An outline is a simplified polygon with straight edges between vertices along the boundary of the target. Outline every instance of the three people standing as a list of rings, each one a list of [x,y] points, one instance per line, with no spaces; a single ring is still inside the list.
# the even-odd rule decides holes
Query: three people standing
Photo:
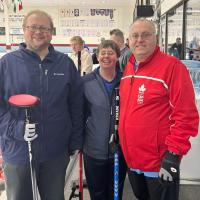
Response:
[[[129,177],[133,191],[139,200],[178,200],[180,167],[181,158],[190,150],[189,136],[196,136],[198,129],[199,118],[195,103],[194,92],[188,70],[178,59],[162,53],[156,43],[156,30],[152,22],[145,19],[138,19],[130,26],[129,35],[129,44],[132,54],[125,68],[123,76],[115,67],[121,51],[115,42],[108,40],[102,41],[97,50],[97,55],[100,67],[93,72],[83,77],[83,81],[85,104],[85,118],[86,124],[84,146],[83,151],[86,176],[90,193],[92,200],[113,199],[113,156],[109,149],[109,140],[114,127],[113,101],[114,97],[114,88],[119,86],[120,78],[120,120],[119,129],[120,143],[127,163],[120,149],[120,174],[119,195],[122,200],[123,187],[126,171],[126,162],[129,166]],[[19,50],[6,54],[0,61],[0,133],[1,149],[4,161],[4,170],[6,177],[6,187],[8,200],[23,200],[32,199],[31,183],[28,154],[27,137],[24,138],[24,130],[27,129],[25,122],[25,112],[21,109],[12,107],[7,102],[9,97],[16,94],[24,93],[38,96],[41,102],[34,111],[34,116],[38,122],[38,130],[35,123],[29,138],[32,143],[34,154],[33,160],[36,166],[37,184],[41,199],[55,200],[64,200],[64,181],[66,169],[69,161],[69,154],[75,150],[82,149],[83,141],[83,93],[82,82],[73,62],[68,56],[56,51],[50,43],[52,38],[53,24],[51,17],[45,12],[37,10],[28,13],[23,22],[23,27],[25,43],[20,44]],[[81,74],[91,72],[91,66],[82,69]],[[72,38],[71,43],[78,40]],[[78,48],[77,52],[84,49]]]

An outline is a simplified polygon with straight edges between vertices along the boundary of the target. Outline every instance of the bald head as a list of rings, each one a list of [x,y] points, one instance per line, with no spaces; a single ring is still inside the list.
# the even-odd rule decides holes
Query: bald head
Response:
[[[136,24],[138,24],[143,23],[148,25],[152,31],[152,32],[156,33],[156,28],[154,22],[151,21],[146,19],[147,18],[140,18],[136,19],[135,21],[132,21],[134,22],[130,25],[129,30]]]
[[[152,55],[156,47],[157,40],[156,39],[156,29],[154,23],[144,18],[140,18],[136,20],[130,25],[129,32],[129,45],[137,61],[145,61],[148,57]]]

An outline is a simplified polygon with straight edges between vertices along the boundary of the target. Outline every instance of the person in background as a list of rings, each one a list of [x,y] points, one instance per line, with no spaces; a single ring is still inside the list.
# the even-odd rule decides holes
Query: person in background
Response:
[[[70,41],[72,49],[72,53],[71,53],[70,57],[74,62],[74,63],[78,70],[78,53],[80,50],[81,54],[81,76],[82,76],[91,72],[92,70],[93,63],[91,54],[89,52],[85,47],[84,49],[84,43],[83,39],[79,36],[75,36],[71,38]]]
[[[97,52],[97,56],[100,66],[91,73],[83,77],[85,102],[85,118],[86,122],[84,144],[83,150],[85,173],[91,200],[114,200],[114,172],[113,174],[114,166],[114,156],[109,147],[109,142],[111,135],[114,131],[115,119],[115,112],[111,112],[115,110],[115,88],[119,86],[120,79],[122,75],[120,71],[116,69],[116,64],[120,54],[119,48],[115,42],[111,40],[104,40],[98,47]],[[126,172],[127,167],[120,147],[119,148],[119,200],[122,200],[123,189]]]
[[[129,48],[125,45],[124,36],[123,32],[120,30],[118,29],[114,29],[110,31],[110,39],[117,43],[117,45],[118,45],[120,49],[120,53],[121,53],[120,55],[118,64],[120,69],[122,70],[120,71],[123,71],[125,66],[126,66],[126,65],[131,54],[131,52]]]
[[[52,38],[53,23],[52,19],[46,12],[39,10],[35,10],[28,13],[23,20],[23,27],[25,43],[21,43],[18,50],[9,53],[2,57],[0,61],[0,133],[1,149],[3,157],[7,199],[10,200],[33,200],[29,160],[28,141],[32,143],[32,151],[33,155],[32,160],[36,174],[38,191],[42,200],[46,199],[51,200],[64,200],[64,192],[66,168],[69,162],[70,153],[82,149],[83,137],[83,91],[81,78],[72,60],[65,54],[55,51],[50,42]],[[33,109],[31,117],[35,119],[34,123],[29,123],[25,122],[25,113],[24,109],[9,105],[8,101],[9,97],[17,94],[28,94],[36,96],[40,99],[40,103]]]
[[[96,49],[97,48],[93,49],[92,60],[93,60],[93,64],[98,64],[99,62],[97,58],[96,51],[98,50]]]
[[[189,59],[192,60],[200,60],[198,59],[200,55],[198,55],[199,53],[197,52],[200,52],[200,39],[196,37],[193,37],[192,41],[189,43],[188,52],[189,50]]]
[[[89,47],[88,46],[83,39],[83,47],[89,51]]]
[[[183,56],[182,55],[183,51],[182,53],[183,49],[183,47],[181,42],[181,38],[179,36],[177,39],[176,37],[176,42],[171,46],[170,50],[170,54],[178,58],[178,59],[182,59]]]
[[[129,49],[129,38],[126,38],[126,42],[125,44]]]
[[[191,147],[189,139],[192,136],[196,136],[198,132],[199,117],[195,103],[195,99],[193,87],[188,70],[185,65],[176,58],[161,52],[157,44],[155,25],[150,21],[144,18],[139,18],[131,24],[129,31],[129,44],[132,51],[132,54],[123,74],[120,85],[120,112],[119,129],[120,143],[129,169],[128,172],[130,182],[134,193],[137,199],[142,200],[178,200],[179,186],[180,166],[181,158],[188,152]]]
[[[100,38],[100,43],[104,42],[105,40],[105,38],[103,37]]]
[[[99,61],[98,61],[96,53],[97,49],[96,48],[94,49],[93,50],[92,58],[93,62],[94,66],[95,64],[99,64]],[[103,36],[100,40],[100,44],[101,43],[105,41],[105,39]]]

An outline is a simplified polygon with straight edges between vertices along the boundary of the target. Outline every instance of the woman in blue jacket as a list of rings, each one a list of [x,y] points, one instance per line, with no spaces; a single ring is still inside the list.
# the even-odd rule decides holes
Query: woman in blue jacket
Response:
[[[100,44],[97,50],[97,56],[100,66],[93,72],[83,77],[84,83],[85,109],[86,117],[85,138],[83,151],[84,155],[84,164],[86,177],[91,200],[113,200],[113,195],[114,191],[113,186],[114,182],[113,167],[114,163],[113,154],[110,150],[109,146],[110,134],[114,132],[115,118],[115,113],[113,112],[115,109],[115,88],[119,86],[121,74],[116,68],[116,63],[120,55],[120,50],[116,43],[110,40],[106,40]],[[120,167],[119,176],[119,199],[122,199],[123,187],[126,174],[126,164],[120,149],[119,151],[119,163]]]

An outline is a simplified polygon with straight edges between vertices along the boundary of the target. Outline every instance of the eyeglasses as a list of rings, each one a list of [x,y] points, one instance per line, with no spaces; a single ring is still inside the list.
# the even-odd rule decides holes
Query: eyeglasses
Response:
[[[150,38],[154,33],[145,32],[141,34],[133,33],[134,34],[130,35],[130,38],[134,40],[138,40],[139,38],[139,36],[142,40],[146,40]]]
[[[112,56],[116,53],[112,51],[101,51],[100,50],[99,55],[104,56],[108,55],[106,56]]]
[[[51,31],[52,29],[48,27],[44,26],[30,25],[32,26],[25,26],[25,28],[29,30],[31,32],[36,32],[38,30],[43,33],[47,33]]]

